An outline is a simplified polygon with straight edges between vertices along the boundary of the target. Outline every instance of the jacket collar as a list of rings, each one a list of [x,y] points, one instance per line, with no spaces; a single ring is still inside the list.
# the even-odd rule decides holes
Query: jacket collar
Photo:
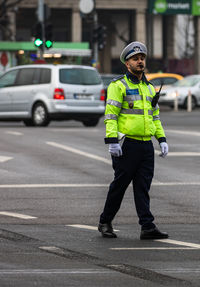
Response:
[[[138,78],[134,75],[128,71],[127,71],[126,75],[129,80],[130,80],[135,84],[139,84],[140,82]],[[150,84],[149,83],[144,73],[143,73],[142,77],[142,81],[146,83],[146,84]]]

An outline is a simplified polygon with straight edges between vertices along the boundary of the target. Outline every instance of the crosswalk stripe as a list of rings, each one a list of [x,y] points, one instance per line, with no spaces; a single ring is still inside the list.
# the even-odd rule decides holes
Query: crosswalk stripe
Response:
[[[13,217],[24,219],[36,219],[37,217],[27,215],[18,213],[3,211],[1,211],[0,214],[1,215]]]

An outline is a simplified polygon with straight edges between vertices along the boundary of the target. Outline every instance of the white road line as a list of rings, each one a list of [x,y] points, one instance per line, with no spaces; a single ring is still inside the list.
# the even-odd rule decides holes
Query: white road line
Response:
[[[27,215],[23,214],[22,214],[11,212],[2,211],[1,213],[0,211],[0,215],[8,216],[13,217],[24,219],[36,219],[37,217]]]
[[[179,134],[184,135],[188,134],[186,135],[196,136],[200,136],[200,132],[190,131],[185,131],[175,130],[169,129],[165,129],[166,132]]]
[[[75,224],[71,225],[65,225],[67,226],[77,228],[83,229],[94,230],[98,230],[97,227],[86,225],[82,225]]]
[[[97,231],[95,230],[98,230],[98,228],[93,226],[85,225],[74,224],[72,225],[66,225],[66,226],[82,229],[93,230]],[[120,230],[115,230],[113,231],[117,232]]]
[[[173,273],[200,273],[200,269],[196,268],[197,269],[191,268],[178,268],[174,269],[149,269],[156,272],[158,272]]]
[[[3,188],[48,188],[63,187],[67,187],[82,188],[88,187],[86,188],[92,187],[90,188],[99,187],[108,187],[108,184],[2,184],[1,186],[0,184],[0,189]]]
[[[73,148],[69,146],[60,144],[55,142],[46,142],[47,144],[55,147],[58,148],[71,152],[77,154],[90,158],[100,161],[101,161],[105,163],[111,165],[111,160],[105,159],[107,158],[102,157],[86,152],[84,152],[78,149]]]
[[[127,250],[195,250],[198,248],[182,247],[132,247],[134,248],[130,247],[130,248],[123,247],[121,248],[110,248],[110,250],[124,251]]]
[[[46,144],[71,152],[77,154],[90,158],[100,161],[101,161],[107,164],[111,165],[111,160],[105,159],[107,158],[102,157],[86,152],[84,152],[78,149],[73,148],[69,146],[60,144],[55,142],[46,142]],[[169,151],[168,156],[172,157],[174,156],[179,157],[183,156],[183,157],[187,156],[191,157],[192,156],[200,156],[200,152],[170,152]],[[155,150],[155,154],[158,155],[160,154],[160,152],[159,150]]]
[[[153,241],[169,244],[175,245],[182,246],[184,247],[126,247],[112,248],[109,249],[113,250],[117,250],[121,251],[126,250],[161,250],[179,250],[177,249],[186,250],[195,250],[200,249],[200,244],[191,243],[187,242],[180,241],[168,239],[158,239]]]
[[[19,132],[13,131],[7,131],[4,133],[12,135],[21,136],[24,134]]]
[[[61,251],[61,249],[55,246],[41,246],[38,248],[46,251],[56,252],[54,251]]]
[[[186,242],[174,240],[168,239],[157,239],[159,240],[154,240],[156,241],[164,243],[177,245],[190,247],[193,248],[200,249],[200,244]]]
[[[83,130],[84,129],[84,131],[87,130],[87,128],[83,127],[85,128],[67,128],[60,129],[62,128],[53,129],[50,131],[57,132],[67,132],[65,133],[74,132],[83,132]],[[89,133],[94,132],[99,132],[99,129],[94,129],[88,128],[88,130]]]
[[[110,183],[100,184],[88,184],[90,183],[82,184],[68,184],[62,183],[64,184],[0,184],[0,189],[4,189],[8,188],[8,189],[27,188],[53,188],[58,187],[81,188],[101,188],[108,187]],[[190,185],[199,186],[200,184],[200,182],[159,182],[157,181],[152,183],[152,186],[192,186]]]
[[[0,272],[0,274],[108,274],[115,273],[116,271],[101,269],[5,269],[7,270],[1,269]]]
[[[187,186],[196,185],[200,185],[200,182],[153,182],[152,185],[155,186]]]
[[[200,152],[169,152],[167,156],[167,157],[171,156],[169,157],[177,156],[175,157],[179,156],[178,157],[184,156],[183,157],[187,156],[191,157],[194,156],[192,157],[200,156]],[[158,155],[161,153],[159,150],[155,150],[155,154]]]
[[[9,160],[14,159],[12,157],[2,156],[0,156],[0,162],[5,162]]]

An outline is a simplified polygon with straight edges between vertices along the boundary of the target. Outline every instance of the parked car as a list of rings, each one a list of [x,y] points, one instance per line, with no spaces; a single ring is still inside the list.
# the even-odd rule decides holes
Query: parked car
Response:
[[[23,120],[26,126],[47,126],[51,120],[77,120],[82,122],[86,126],[96,126],[101,116],[103,116],[105,108],[104,103],[105,98],[102,80],[99,74],[95,68],[87,66],[69,65],[56,65],[41,64],[37,65],[30,65],[18,66],[8,69],[4,74],[0,76],[0,120]]]
[[[184,108],[187,108],[187,100],[189,92],[191,93],[192,99],[192,106],[193,110],[196,106],[200,105],[200,75],[191,75],[183,78],[183,79],[178,81],[171,86],[161,92],[159,102],[159,104],[162,104],[167,105],[173,107],[176,96],[177,94],[178,100],[178,105]]]
[[[147,73],[146,76],[148,80],[149,81],[153,84],[157,92],[160,88],[161,84],[163,85],[163,88],[167,88],[169,86],[173,84],[177,81],[183,79],[183,76],[178,74],[172,73]]]
[[[107,89],[109,85],[112,81],[112,80],[120,75],[117,74],[101,74],[101,77],[103,82],[105,93],[105,102],[107,98]]]

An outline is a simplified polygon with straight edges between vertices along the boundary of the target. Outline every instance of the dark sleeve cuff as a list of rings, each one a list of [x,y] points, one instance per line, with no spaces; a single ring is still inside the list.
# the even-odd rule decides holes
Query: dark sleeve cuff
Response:
[[[110,138],[104,138],[104,140],[105,144],[118,143],[118,138],[116,137],[112,137]]]
[[[164,142],[166,142],[166,138],[164,137],[160,137],[158,140],[159,143]]]

